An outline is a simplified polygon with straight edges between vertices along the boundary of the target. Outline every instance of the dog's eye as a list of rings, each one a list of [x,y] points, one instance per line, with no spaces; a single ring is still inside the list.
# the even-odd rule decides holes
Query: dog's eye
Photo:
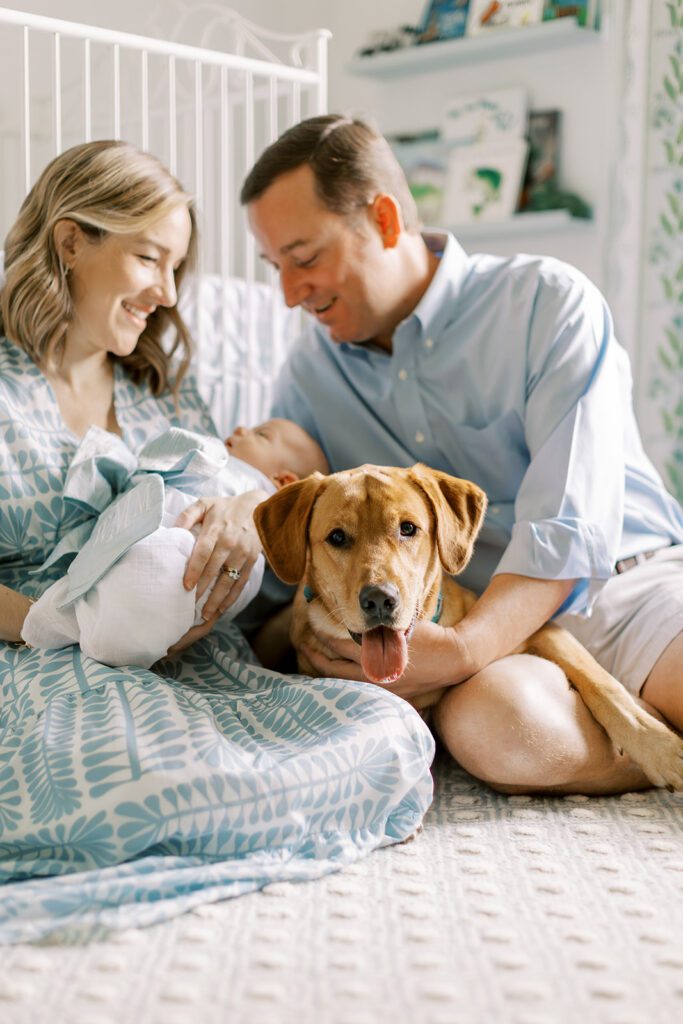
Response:
[[[418,529],[416,525],[409,521],[403,521],[400,525],[400,532],[401,536],[407,537],[411,537],[416,534]]]
[[[347,536],[343,529],[337,528],[330,533],[327,538],[328,543],[335,547],[341,547],[347,542]]]

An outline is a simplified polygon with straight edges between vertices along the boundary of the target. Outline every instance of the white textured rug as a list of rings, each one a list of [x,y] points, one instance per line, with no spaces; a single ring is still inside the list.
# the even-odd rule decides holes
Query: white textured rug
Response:
[[[4,1024],[343,1024],[645,1024],[683,1021],[683,797],[658,791],[615,798],[536,799],[496,795],[447,762],[437,764],[437,795],[423,832],[413,843],[380,851],[342,873],[303,885],[279,884],[255,894],[207,907],[158,927],[116,935],[109,941],[84,947],[8,947],[0,956],[0,1021]]]

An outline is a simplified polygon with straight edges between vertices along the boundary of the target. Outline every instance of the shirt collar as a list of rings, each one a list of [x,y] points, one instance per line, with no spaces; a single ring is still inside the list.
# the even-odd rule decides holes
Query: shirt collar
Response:
[[[469,257],[452,234],[424,233],[423,238],[430,251],[439,257],[439,263],[435,273],[427,289],[412,314],[399,327],[397,333],[403,325],[411,322],[415,317],[421,328],[422,340],[431,337],[436,344],[446,325],[452,319],[454,306],[460,295],[468,271]]]

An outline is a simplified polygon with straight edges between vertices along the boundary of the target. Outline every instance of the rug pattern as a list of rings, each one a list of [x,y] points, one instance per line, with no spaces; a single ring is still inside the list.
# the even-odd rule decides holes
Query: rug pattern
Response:
[[[0,1019],[6,1024],[182,1024],[194,1020],[212,1024],[352,1024],[550,1024],[646,1024],[683,1019],[683,796],[657,791],[607,798],[536,799],[498,796],[448,762],[436,761],[436,798],[421,835],[412,842],[378,851],[339,873],[305,884],[277,883],[251,895],[204,907],[157,927],[127,931],[86,947],[20,946],[5,948],[0,966]]]

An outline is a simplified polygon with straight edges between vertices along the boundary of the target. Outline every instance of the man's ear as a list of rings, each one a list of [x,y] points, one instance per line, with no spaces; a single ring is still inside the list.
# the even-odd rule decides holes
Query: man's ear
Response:
[[[302,480],[291,483],[256,507],[253,517],[267,559],[274,571],[284,582],[292,584],[300,581],[305,573],[309,523],[313,506],[327,478],[318,472]]]
[[[481,527],[487,504],[485,492],[472,482],[454,477],[418,463],[409,470],[409,475],[425,493],[432,506],[436,520],[436,535],[440,561],[445,571],[454,575],[462,571],[470,560],[476,538]]]
[[[394,196],[388,193],[379,193],[371,205],[371,216],[380,233],[385,248],[393,248],[397,245],[399,237],[403,230],[403,223],[399,205]]]
[[[271,481],[275,484],[278,489],[282,489],[282,488],[300,480],[300,477],[292,471],[284,470],[279,473],[275,474],[270,477]]]
[[[67,218],[58,220],[53,229],[53,237],[55,248],[61,264],[66,269],[71,270],[85,241],[85,236],[82,229],[76,221]]]

